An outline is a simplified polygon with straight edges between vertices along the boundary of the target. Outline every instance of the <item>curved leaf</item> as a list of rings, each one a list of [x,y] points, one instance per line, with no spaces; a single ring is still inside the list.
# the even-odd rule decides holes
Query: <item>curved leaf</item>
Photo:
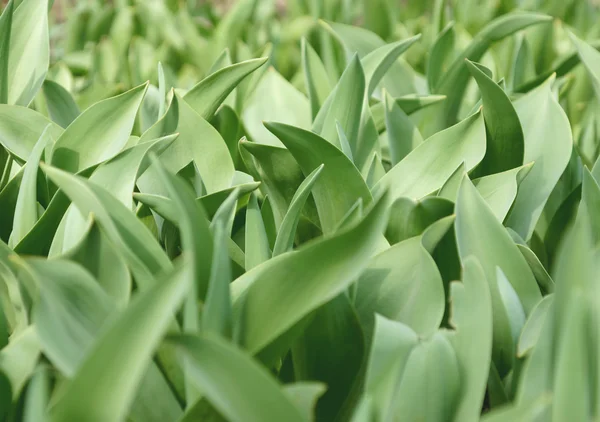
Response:
[[[319,214],[322,229],[324,233],[331,233],[347,212],[354,204],[358,198],[362,198],[365,205],[369,205],[372,199],[370,191],[359,172],[349,159],[337,148],[319,136],[311,132],[291,126],[278,123],[265,123],[266,127],[282,141],[301,167],[304,174],[308,175],[320,165],[326,164],[321,175],[315,184],[312,191]]]
[[[361,61],[364,69],[367,86],[367,96],[371,96],[379,83],[391,66],[395,63],[399,56],[407,50],[422,37],[419,34],[404,40],[385,45],[374,50],[365,56]]]
[[[125,146],[131,133],[136,115],[146,92],[148,84],[144,84],[122,94],[95,104],[83,112],[65,131],[56,141],[53,148],[51,162],[53,166],[74,173],[91,167],[117,155]]]
[[[50,80],[45,80],[42,87],[48,110],[48,112],[53,121],[62,127],[66,128],[80,115],[80,110],[69,92],[59,84]]]
[[[393,200],[404,196],[415,199],[419,199],[439,189],[463,161],[468,171],[472,169],[483,159],[485,152],[485,127],[482,113],[476,113],[458,124],[438,133],[427,139],[382,177],[375,187],[374,191],[388,187]]]
[[[34,98],[41,86],[48,70],[50,45],[49,44],[48,17],[48,0],[23,0],[14,11],[13,16],[8,63],[8,104],[28,106]]]
[[[387,195],[377,201],[364,219],[352,228],[272,259],[246,273],[232,283],[232,295],[234,299],[234,315],[240,330],[240,342],[250,353],[258,353],[316,308],[337,296],[353,281],[357,273],[365,267],[375,247],[383,229],[388,201]],[[273,318],[272,314],[277,314],[279,318]]]
[[[471,61],[467,60],[466,64],[478,85],[481,92],[483,105],[483,113],[486,126],[487,141],[486,154],[479,166],[477,171],[481,174],[492,174],[511,169],[523,165],[524,143],[523,131],[516,112],[510,100],[502,88],[497,84]]]
[[[282,390],[270,373],[244,353],[227,342],[211,336],[205,335],[201,337],[181,336],[170,339],[190,362],[189,372],[192,379],[195,383],[204,393],[212,404],[229,420],[235,422],[261,422],[269,420],[277,420],[295,422],[308,422]],[[232,378],[237,381],[232,383]]]
[[[513,13],[498,17],[492,21],[474,37],[469,46],[456,58],[451,66],[439,83],[438,94],[447,95],[447,99],[443,104],[444,112],[442,115],[445,120],[445,125],[452,124],[456,121],[458,113],[468,81],[469,73],[463,62],[465,58],[474,61],[479,60],[492,44],[522,29],[551,20],[550,16],[533,13]]]
[[[90,421],[124,420],[128,409],[135,397],[136,389],[141,380],[154,352],[172,319],[173,313],[177,310],[189,288],[183,268],[177,268],[147,290],[139,294],[132,302],[103,332],[85,359],[72,380],[68,383],[51,411],[52,421],[58,422],[84,419]]]
[[[458,359],[462,387],[453,421],[478,421],[485,394],[489,370],[492,347],[492,326],[493,320],[491,294],[483,270],[475,257],[467,257],[463,263],[463,283],[453,282],[450,286],[450,295],[452,307],[450,323],[456,330],[450,338]]]
[[[507,226],[513,228],[524,240],[529,240],[550,194],[553,190],[569,161],[573,142],[570,125],[565,113],[551,91],[551,85],[554,78],[551,77],[546,83],[516,101],[514,105],[522,125],[525,142],[524,163],[534,162],[539,164],[533,166],[530,173],[521,184],[513,207],[506,220]]]
[[[4,148],[23,162],[29,157],[36,143],[47,126],[51,126],[49,130],[52,139],[58,139],[63,132],[62,128],[49,120],[41,114],[29,108],[17,106],[6,105],[0,104],[0,142]]]
[[[408,326],[420,336],[425,337],[429,336],[436,332],[442,320],[445,304],[445,294],[442,279],[433,259],[422,245],[422,238],[418,236],[396,244],[376,256],[370,261],[369,265],[359,279],[355,299],[357,310],[363,321],[370,322],[376,313],[392,320],[400,322]]]
[[[273,250],[273,257],[292,249],[296,230],[301,214],[302,209],[308,197],[311,193],[313,187],[324,167],[322,164],[310,173],[298,188],[290,204],[289,208],[284,217],[278,232]]]

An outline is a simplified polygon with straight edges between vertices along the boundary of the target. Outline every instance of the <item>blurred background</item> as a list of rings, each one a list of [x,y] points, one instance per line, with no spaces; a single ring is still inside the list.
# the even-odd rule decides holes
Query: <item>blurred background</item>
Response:
[[[394,82],[385,87],[392,96],[432,93],[427,81],[428,52],[450,23],[453,45],[441,68],[441,72],[477,37],[503,15],[526,10],[552,15],[555,20],[523,30],[515,37],[507,37],[493,45],[480,61],[491,70],[497,80],[506,79],[510,91],[528,80],[515,81],[512,74],[514,61],[528,57],[523,78],[533,80],[561,68],[564,60],[573,54],[573,46],[566,34],[569,30],[596,46],[600,37],[600,0],[53,0],[48,1],[51,54],[48,78],[57,82],[70,92],[81,110],[93,103],[150,80],[154,90],[158,85],[158,62],[162,63],[166,85],[185,92],[207,75],[230,64],[258,57],[269,57],[269,63],[283,78],[285,89],[306,93],[301,63],[301,40],[305,39],[319,56],[331,82],[337,81],[351,55],[358,51],[360,56],[383,44],[421,34],[421,39],[400,59],[393,74]],[[579,120],[592,93],[588,78],[576,76],[585,70],[580,66],[572,73],[569,95],[564,95],[563,104],[574,124]],[[248,89],[244,96],[240,91],[231,106],[241,117],[251,96]],[[331,29],[330,22],[361,27],[364,31],[357,36],[344,25]],[[32,106],[44,113],[44,99],[40,94]],[[24,0],[14,0],[16,7]]]

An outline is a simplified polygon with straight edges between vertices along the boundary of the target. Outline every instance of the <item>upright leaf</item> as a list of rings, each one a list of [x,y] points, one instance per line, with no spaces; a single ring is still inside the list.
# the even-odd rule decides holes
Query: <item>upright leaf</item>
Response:
[[[453,420],[458,421],[478,421],[485,394],[492,348],[492,325],[493,317],[490,291],[483,270],[475,257],[467,257],[463,264],[463,283],[453,282],[450,287],[450,294],[452,306],[451,317],[451,323],[456,331],[449,337],[456,352],[461,380],[463,386]]]
[[[232,283],[232,295],[234,299],[234,312],[236,324],[240,326],[240,342],[251,353],[258,353],[316,308],[337,296],[353,281],[357,273],[364,268],[375,247],[383,228],[387,205],[387,196],[383,196],[377,201],[364,219],[356,225],[335,235],[310,244],[293,252],[276,257],[246,273]],[[279,318],[272,318],[272,314],[278,314]]]
[[[320,133],[323,138],[342,150],[342,144],[338,136],[337,126],[338,122],[347,138],[353,153],[357,150],[360,119],[365,93],[365,75],[360,61],[358,56],[354,56],[335,87],[326,101],[327,105],[323,107],[320,113],[326,113]]]
[[[514,205],[507,218],[507,225],[515,230],[523,239],[528,240],[531,236],[549,196],[567,165],[569,161],[573,142],[569,121],[564,111],[555,98],[551,90],[551,85],[554,79],[553,76],[542,85],[516,101],[514,105],[522,125],[525,143],[524,163],[534,162],[540,165],[534,165],[526,179],[521,184]]]
[[[15,209],[15,218],[13,222],[13,229],[10,240],[10,245],[13,246],[19,243],[24,236],[28,233],[38,220],[37,184],[39,164],[46,147],[51,141],[49,131],[50,126],[48,126],[41,135],[26,164],[17,199]]]
[[[373,190],[389,187],[393,200],[404,196],[418,199],[439,189],[459,166],[464,162],[467,170],[474,168],[484,157],[486,147],[485,142],[485,127],[482,113],[476,113],[458,124],[438,133],[427,139],[382,177]]]
[[[169,273],[161,280],[133,300],[131,305],[116,318],[100,337],[73,378],[66,386],[51,412],[52,421],[67,421],[84,419],[90,421],[123,420],[134,398],[138,386],[154,352],[188,289],[187,278],[182,276],[184,268],[180,267]]]
[[[9,68],[10,40],[11,36],[14,10],[14,0],[9,0],[0,17],[0,104],[8,104],[9,88],[8,72]]]
[[[42,87],[49,114],[53,121],[62,127],[66,128],[79,116],[80,111],[72,96],[64,87],[57,83],[50,80],[45,80]]]
[[[195,383],[204,393],[212,404],[229,420],[233,422],[261,422],[269,420],[277,420],[295,422],[308,422],[302,414],[284,393],[271,374],[249,356],[232,345],[213,336],[206,335],[201,337],[183,336],[171,339],[185,357],[189,358],[190,366],[190,374]],[[231,379],[237,380],[232,384]]]
[[[516,112],[510,100],[502,88],[497,84],[473,63],[467,60],[466,65],[476,81],[482,94],[483,112],[486,127],[487,143],[486,154],[478,169],[478,173],[491,174],[511,169],[523,164],[524,144],[523,132]]]
[[[49,58],[48,0],[23,0],[18,7],[14,9],[10,40],[10,52],[8,58],[8,104],[14,104],[24,106],[28,106],[34,98],[41,86],[48,70]]]
[[[51,162],[53,166],[74,173],[91,167],[117,155],[125,146],[131,134],[137,112],[144,97],[148,85],[144,84],[122,94],[95,104],[83,112],[65,131],[56,141],[53,149]]]
[[[245,268],[249,270],[267,261],[270,257],[271,253],[265,227],[258,204],[256,194],[251,194],[246,211],[245,238]]]
[[[342,151],[315,134],[295,127],[276,123],[266,123],[267,128],[283,142],[299,164],[304,174],[308,175],[322,164],[326,165],[321,175],[313,188],[313,195],[318,210],[322,228],[324,233],[329,233],[333,231],[342,218],[358,198],[362,198],[366,206],[371,202],[371,193],[359,172],[351,161],[344,155]]]
[[[294,237],[302,209],[308,197],[311,193],[313,187],[325,165],[321,165],[310,173],[298,188],[292,200],[279,229],[273,250],[273,257],[288,251],[293,247]]]

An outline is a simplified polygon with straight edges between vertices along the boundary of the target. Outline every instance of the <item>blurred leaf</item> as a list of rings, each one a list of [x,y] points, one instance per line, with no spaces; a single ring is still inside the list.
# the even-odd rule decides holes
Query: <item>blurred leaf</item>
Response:
[[[48,0],[23,0],[14,10],[12,22],[8,60],[8,104],[14,104],[24,106],[28,106],[34,98],[43,83],[48,69],[49,57]]]
[[[14,10],[14,0],[9,0],[0,17],[0,96],[0,104],[7,104],[9,95],[9,69],[10,41],[12,29],[12,25]]]
[[[265,64],[268,59],[265,58],[250,60],[232,65],[224,68],[212,74],[200,82],[189,91],[184,97],[185,100],[195,112],[205,119],[210,120],[218,108],[236,86],[249,75]]]
[[[61,128],[36,111],[24,107],[4,105],[0,104],[0,141],[5,148],[12,154],[17,157],[20,162],[24,162],[30,155],[35,145],[38,141],[42,133],[48,125],[52,125],[49,130],[52,139],[58,139],[63,132]]]
[[[229,420],[236,422],[261,422],[267,420],[306,421],[302,413],[285,394],[272,376],[249,356],[232,345],[215,337],[204,335],[199,337],[185,336],[176,337],[170,339],[178,348],[184,356],[189,357],[190,367],[190,375],[196,384],[206,395],[209,401]],[[229,381],[236,379],[235,384]]]
[[[246,130],[250,139],[258,143],[281,147],[280,141],[264,127],[263,122],[268,121],[290,124],[300,128],[309,129],[311,125],[311,114],[309,101],[303,94],[298,91],[273,68],[269,68],[248,100],[241,115]],[[333,124],[335,130],[335,120]]]
[[[66,421],[84,419],[92,421],[123,420],[135,396],[136,388],[140,382],[155,350],[166,330],[174,312],[180,305],[188,289],[187,278],[182,276],[184,268],[179,267],[165,276],[146,291],[139,294],[128,308],[118,315],[101,335],[73,378],[66,386],[51,412],[53,421]]]

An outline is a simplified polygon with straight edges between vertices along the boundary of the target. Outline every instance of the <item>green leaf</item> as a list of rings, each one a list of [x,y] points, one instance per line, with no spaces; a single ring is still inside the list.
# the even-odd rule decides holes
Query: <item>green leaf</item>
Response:
[[[38,219],[37,184],[39,164],[45,149],[48,144],[52,145],[52,140],[49,133],[50,126],[48,126],[41,135],[25,165],[15,209],[15,217],[13,223],[13,229],[10,239],[9,246],[17,245],[36,223]]]
[[[126,263],[122,256],[116,251],[107,238],[101,231],[98,225],[93,219],[89,223],[88,229],[83,239],[66,253],[61,257],[80,264],[85,268],[93,275],[97,282],[113,300],[119,309],[124,308],[129,302],[132,284],[131,276]],[[104,265],[107,263],[112,263],[109,265]]]
[[[454,28],[454,22],[450,22],[437,36],[431,48],[426,70],[427,80],[430,92],[435,93],[439,91],[438,87],[440,82],[450,66],[455,46],[456,31]]]
[[[348,297],[343,293],[317,310],[314,316],[291,348],[295,377],[299,380],[319,380],[328,386],[327,390],[317,404],[316,413],[316,420],[325,421],[346,420],[358,393],[361,367],[365,354],[365,347],[362,328],[355,311]]]
[[[172,319],[173,313],[177,310],[189,288],[187,277],[183,276],[184,268],[179,267],[144,292],[140,293],[132,302],[103,332],[73,378],[66,386],[51,412],[53,422],[85,419],[90,421],[123,420],[135,396],[136,390],[141,380],[154,352]]]
[[[596,51],[596,49],[584,41],[581,40],[570,31],[569,35],[576,48],[581,61],[585,67],[592,82],[593,87],[597,97],[600,98],[600,75],[599,71],[600,59],[600,52]]]
[[[295,422],[307,422],[303,415],[285,394],[270,373],[244,353],[231,344],[212,336],[204,335],[200,337],[184,336],[175,337],[170,340],[176,345],[183,355],[189,359],[190,365],[189,369],[190,375],[197,387],[201,389],[212,404],[229,420],[233,422],[261,422],[269,420],[277,420]],[[232,384],[231,379],[237,380]]]
[[[418,129],[408,116],[396,102],[386,93],[384,98],[385,118],[385,124],[387,131],[387,136],[389,145],[391,162],[393,167],[403,159],[413,150],[423,142],[423,138]]]
[[[573,418],[573,420],[584,420],[589,418],[590,401],[594,399],[589,388],[591,372],[589,360],[594,358],[587,347],[572,347],[576,345],[584,345],[589,335],[586,322],[590,304],[580,291],[573,291],[571,295],[564,321],[564,332],[556,351],[556,366],[554,378],[554,397],[552,409],[553,420],[561,420]]]
[[[21,182],[24,171],[25,170],[21,168],[0,192],[0,238],[8,243],[10,237],[16,204],[18,197]]]
[[[319,110],[326,100],[332,89],[332,87],[326,70],[319,56],[307,40],[304,37],[301,42],[302,66],[309,99],[310,100],[312,119],[316,117]]]
[[[459,166],[464,162],[468,172],[472,169],[483,159],[485,152],[485,127],[482,113],[476,113],[458,124],[438,133],[427,139],[382,177],[375,187],[374,191],[387,187],[390,191],[393,200],[402,197],[419,199],[439,189]]]
[[[302,209],[307,199],[310,194],[315,183],[318,179],[325,165],[321,165],[310,173],[298,188],[292,200],[279,229],[273,250],[273,257],[279,255],[292,249],[296,230],[301,214]]]
[[[486,126],[487,143],[486,154],[477,170],[479,174],[492,174],[518,167],[523,163],[524,145],[523,131],[516,112],[510,100],[502,88],[482,71],[472,62],[467,59],[466,64],[478,85],[481,92],[483,105],[483,113]]]
[[[13,400],[17,399],[20,395],[22,390],[34,371],[41,353],[40,347],[36,331],[34,326],[30,325],[25,330],[11,338],[9,345],[0,350],[0,373],[4,374],[10,382],[11,386]]]
[[[83,112],[65,131],[54,144],[51,162],[53,166],[74,173],[88,168],[114,157],[125,147],[131,133],[136,115],[143,99],[148,85],[144,84],[122,94],[95,104]]]
[[[240,153],[247,167],[251,168],[254,178],[261,181],[261,190],[268,196],[271,203],[276,226],[280,226],[296,191],[304,179],[302,170],[290,152],[284,148],[270,146],[247,141],[243,139],[240,142]],[[314,221],[319,222],[314,201],[311,205],[314,212]]]
[[[58,139],[63,131],[60,127],[49,120],[41,114],[31,109],[23,107],[6,105],[0,104],[0,143],[12,154],[17,157],[20,162],[26,161],[40,137],[42,133],[48,125],[51,125],[50,132],[52,139]]]
[[[552,402],[550,395],[543,395],[535,400],[514,405],[508,405],[497,409],[485,415],[481,420],[483,422],[510,422],[518,420],[526,421],[547,420],[546,418],[550,417],[549,412]]]
[[[534,165],[526,179],[521,183],[514,205],[506,220],[507,225],[513,229],[525,240],[529,240],[550,194],[554,188],[570,159],[572,146],[572,138],[570,124],[564,111],[553,95],[551,89],[552,77],[541,86],[516,101],[514,105],[522,125],[525,139],[525,150],[524,159],[525,163],[533,162],[541,164]]]
[[[418,344],[411,351],[402,376],[402,380],[396,392],[393,414],[401,414],[410,420],[444,421],[455,412],[456,402],[460,392],[460,375],[457,357],[451,344],[442,333],[437,332],[430,338]],[[440,383],[440,378],[444,380],[443,387]]]
[[[510,319],[512,315],[506,312],[502,292],[502,280],[497,280],[497,269],[501,270],[506,276],[518,298],[519,306],[523,306],[525,314],[529,314],[533,308],[541,298],[541,294],[529,266],[504,228],[494,215],[481,196],[466,176],[460,187],[456,205],[456,216],[455,229],[459,255],[462,261],[471,255],[477,258],[483,269],[490,288],[494,313],[494,360],[502,375],[512,363],[514,353],[510,330]]]
[[[548,295],[543,298],[534,308],[528,318],[520,334],[517,352],[517,356],[522,357],[528,355],[536,345],[541,334],[542,328],[554,299],[554,295]]]
[[[14,10],[14,0],[9,0],[0,17],[0,104],[7,104],[9,95],[9,76],[8,78],[10,47],[10,41],[12,29],[12,25]]]
[[[305,421],[313,421],[314,417],[313,416],[317,400],[318,400],[328,388],[324,384],[316,382],[295,382],[297,383],[284,385],[283,390],[288,398],[302,413]]]
[[[390,320],[375,314],[375,325],[367,369],[366,371],[365,394],[372,398],[372,405],[382,419],[392,411],[394,395],[398,387],[409,356],[414,347],[418,344],[418,336],[414,331],[402,323]]]
[[[391,247],[372,258],[367,268],[359,278],[355,300],[357,311],[364,323],[372,324],[373,314],[378,314],[394,321],[402,322],[416,332],[419,336],[427,337],[436,332],[442,320],[445,304],[444,284],[437,268],[435,262],[423,246],[421,236],[417,236],[406,240]]]
[[[28,106],[36,95],[44,80],[48,69],[49,59],[48,0],[23,0],[19,6],[14,10],[10,40],[10,52],[8,56],[8,104],[14,104],[24,106]]]
[[[321,25],[337,40],[343,45],[349,58],[356,53],[361,59],[370,53],[386,44],[379,36],[368,30],[358,27],[335,22],[328,22],[320,21]],[[416,92],[415,83],[415,76],[411,67],[404,61],[400,58],[393,63],[383,78],[381,85],[386,90],[394,97],[414,93]]]
[[[174,133],[179,133],[179,137],[160,157],[161,161],[169,171],[176,173],[188,165],[192,160],[201,178],[207,193],[213,193],[230,187],[235,173],[233,162],[226,144],[221,136],[213,126],[192,109],[192,107],[184,100],[174,93],[174,98],[164,117],[141,136],[140,143],[146,142],[152,139]],[[138,184],[141,192],[166,195],[157,175],[150,168],[148,172],[140,177]]]
[[[27,263],[39,290],[39,298],[34,308],[32,316],[44,354],[60,372],[70,378],[74,375],[93,344],[95,338],[110,315],[116,312],[116,307],[110,298],[90,275],[82,267],[69,261],[55,260],[29,259]]]
[[[361,60],[365,73],[365,77],[367,84],[367,96],[371,96],[379,83],[393,64],[395,63],[399,56],[407,50],[422,37],[419,34],[404,40],[385,45],[374,50],[367,55]]]
[[[258,204],[256,194],[251,194],[246,211],[245,238],[245,269],[249,270],[269,260],[271,253],[265,227]]]
[[[549,21],[552,17],[534,13],[512,13],[497,18],[486,25],[473,39],[469,45],[455,60],[438,84],[437,94],[447,95],[447,100],[443,103],[444,107],[443,117],[445,125],[452,124],[456,121],[469,76],[469,71],[464,65],[464,58],[474,61],[478,61],[490,47],[494,43],[518,31],[527,27]],[[534,161],[525,159],[525,162]]]
[[[191,257],[190,272],[191,297],[194,298],[194,308],[196,300],[204,301],[208,287],[208,283],[211,272],[211,265],[213,258],[212,237],[207,216],[199,203],[194,200],[191,189],[185,185],[183,180],[168,172],[154,155],[153,160],[154,167],[157,171],[162,182],[172,199],[172,203],[174,207],[182,241],[182,251]],[[189,317],[193,319],[191,327],[184,323],[184,328],[194,330],[197,325],[197,311]]]
[[[240,329],[240,343],[251,353],[256,353],[262,350],[312,311],[341,293],[367,264],[370,257],[383,230],[387,206],[387,196],[383,196],[375,202],[367,216],[358,224],[334,235],[272,259],[248,272],[232,283],[232,293],[235,319]],[[271,318],[275,313],[279,318]]]
[[[266,123],[267,128],[281,140],[294,157],[302,169],[303,173],[307,176],[321,164],[325,165],[321,175],[313,187],[312,191],[319,214],[322,229],[325,234],[331,233],[357,199],[362,198],[365,205],[369,205],[371,201],[371,193],[359,172],[349,159],[337,148],[316,134],[295,127],[277,123]]]
[[[29,384],[25,401],[23,420],[25,422],[46,422],[48,421],[46,409],[47,408],[50,396],[50,390],[49,369],[45,366],[39,365]]]
[[[137,281],[143,287],[147,287],[153,276],[169,269],[171,265],[165,253],[145,226],[136,218],[134,214],[108,192],[102,188],[78,176],[71,175],[59,169],[43,165],[42,168],[49,178],[70,198],[81,213],[85,215],[93,213],[106,235],[127,261]]]
[[[275,146],[281,146],[281,142],[263,126],[262,121],[272,121],[293,125],[300,128],[309,129],[311,125],[311,114],[309,100],[294,87],[273,68],[269,68],[248,100],[241,115],[248,137],[255,142]],[[335,130],[335,120],[333,124]]]
[[[133,207],[132,193],[134,189],[136,179],[149,166],[146,156],[149,151],[162,152],[174,142],[176,135],[172,135],[167,137],[136,145],[121,152],[117,156],[102,164],[93,172],[89,179],[93,183],[111,193],[113,197],[121,203],[130,211]],[[79,211],[75,205],[71,205],[67,210],[56,231],[50,251],[51,256],[65,252],[82,240],[83,234],[87,226],[86,216]]]
[[[455,329],[450,338],[457,356],[462,387],[453,420],[457,421],[474,421],[478,420],[485,394],[492,350],[492,324],[493,320],[491,296],[484,272],[476,258],[467,256],[463,264],[463,283],[453,282],[450,286],[450,295],[452,307],[450,323]]]
[[[80,111],[71,94],[63,87],[59,84],[50,80],[45,80],[42,87],[49,114],[53,121],[62,127],[66,128],[79,116]]]
[[[513,90],[514,90],[528,82],[534,79],[536,75],[535,64],[530,45],[527,39],[524,35],[517,36],[517,43],[515,47],[515,54],[512,69],[512,81],[511,85]]]
[[[532,163],[499,173],[493,174],[477,179],[473,180],[474,185],[500,222],[504,221],[509,212],[518,193],[518,188],[524,179],[529,176],[531,170],[535,165],[533,162]]]
[[[344,149],[338,135],[337,125],[339,124],[347,138],[351,149],[353,153],[357,151],[360,120],[365,92],[365,75],[359,58],[355,55],[348,65],[337,84],[330,94],[319,114],[324,113],[324,117],[317,116],[315,121],[322,119],[322,126],[318,129],[318,133],[325,139],[339,148]]]
[[[219,221],[214,227],[213,234],[214,241],[213,252],[213,257],[210,276],[206,298],[202,313],[202,327],[204,331],[219,334],[226,338],[230,338],[232,331],[232,317],[230,291],[231,273],[230,262],[226,244],[227,234],[224,229],[223,223]]]

